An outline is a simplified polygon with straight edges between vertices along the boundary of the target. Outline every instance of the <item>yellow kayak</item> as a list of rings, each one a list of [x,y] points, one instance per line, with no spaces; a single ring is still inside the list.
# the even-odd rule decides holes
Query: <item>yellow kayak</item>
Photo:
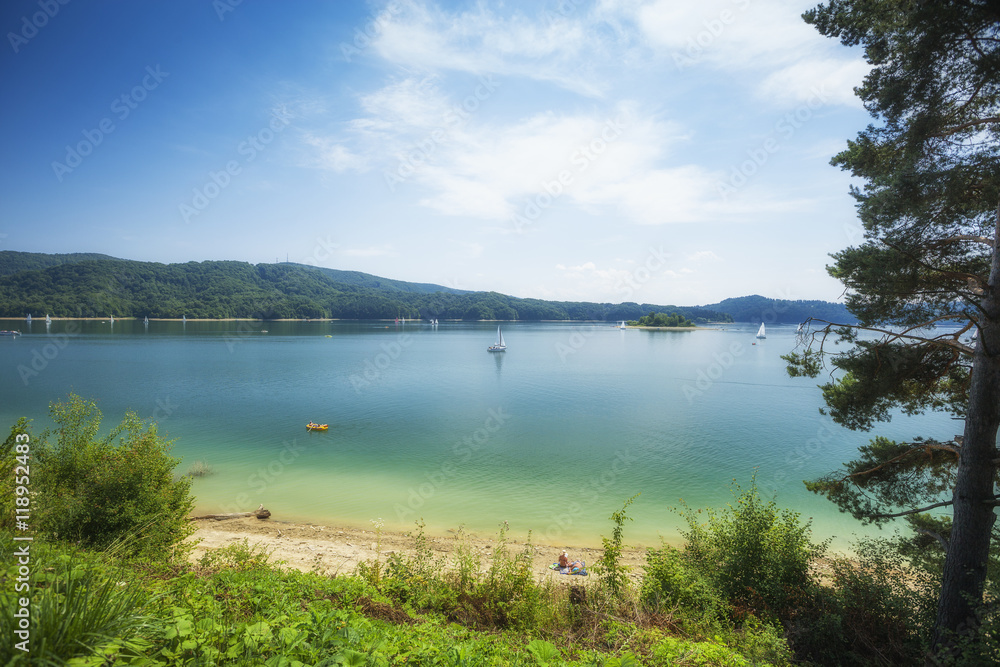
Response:
[[[306,425],[307,430],[320,431],[324,431],[329,428],[329,424],[319,424],[311,422]]]

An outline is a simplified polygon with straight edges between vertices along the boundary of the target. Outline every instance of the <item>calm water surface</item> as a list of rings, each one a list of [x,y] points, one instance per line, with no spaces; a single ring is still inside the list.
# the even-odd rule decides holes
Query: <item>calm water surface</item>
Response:
[[[795,347],[795,327],[769,326],[767,340],[755,341],[755,325],[686,332],[621,331],[607,324],[552,323],[504,324],[507,352],[488,353],[497,325],[446,322],[434,327],[420,323],[240,322],[80,322],[26,323],[7,320],[0,327],[25,331],[18,339],[0,338],[0,425],[7,430],[20,415],[34,417],[37,430],[49,424],[47,405],[72,391],[98,401],[109,428],[127,408],[158,422],[160,431],[177,440],[172,453],[183,458],[179,472],[202,460],[215,472],[193,482],[200,512],[240,511],[266,505],[277,519],[368,525],[381,517],[389,528],[407,530],[421,517],[433,533],[464,527],[471,532],[490,533],[507,520],[513,533],[551,544],[596,544],[612,530],[609,515],[638,492],[625,533],[628,543],[654,545],[662,538],[675,542],[683,522],[670,510],[682,501],[693,507],[722,506],[731,499],[731,480],[747,485],[756,469],[758,485],[782,505],[813,518],[816,538],[835,536],[834,548],[845,549],[860,526],[828,502],[807,492],[800,481],[834,470],[873,435],[843,430],[818,412],[822,400],[815,381],[788,378],[780,356]],[[920,435],[949,440],[960,426],[943,414],[897,418],[877,432],[900,440]],[[303,426],[310,420],[331,424],[327,433],[308,433]]]

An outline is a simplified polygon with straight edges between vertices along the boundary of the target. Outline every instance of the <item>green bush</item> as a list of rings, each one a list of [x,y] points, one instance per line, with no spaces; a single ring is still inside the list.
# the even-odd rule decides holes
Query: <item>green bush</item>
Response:
[[[33,462],[30,453],[34,445],[29,440],[25,443],[29,430],[29,421],[25,418],[20,418],[17,423],[13,426],[9,435],[0,448],[0,507],[4,508],[0,515],[0,530],[14,530],[17,516],[15,509],[17,485],[31,490],[31,485],[16,484],[17,479],[24,477],[24,470],[15,470],[16,466],[28,466],[29,471]],[[29,508],[33,501],[21,501],[29,503]]]
[[[26,591],[16,592],[11,584],[0,589],[0,608],[6,610],[0,616],[0,632],[6,638],[0,649],[0,663],[7,665],[58,665],[68,658],[88,655],[98,646],[116,639],[123,652],[135,655],[141,650],[135,642],[158,624],[146,610],[148,595],[142,588],[128,585],[129,573],[122,567],[110,567],[92,554],[56,548],[41,541],[31,542],[31,557],[33,563],[44,563],[46,567],[35,567],[28,578]],[[23,652],[15,647],[17,622],[13,615],[22,597],[30,600],[29,610],[30,618],[29,652]],[[13,582],[18,575],[18,559],[10,558],[4,576]],[[4,544],[11,544],[11,534],[0,533]]]
[[[616,600],[621,600],[628,587],[629,582],[628,577],[629,567],[621,563],[621,558],[624,545],[623,541],[624,521],[633,519],[625,514],[629,505],[633,503],[639,494],[637,494],[625,501],[621,510],[612,513],[610,519],[615,523],[611,539],[602,536],[603,551],[601,556],[591,569],[601,578],[602,584],[606,586],[612,598]]]
[[[154,555],[179,554],[184,551],[181,542],[195,531],[187,518],[194,502],[189,492],[191,479],[183,477],[175,481],[173,471],[179,460],[168,456],[169,443],[157,435],[155,424],[146,425],[134,412],[128,412],[121,423],[105,436],[99,435],[102,414],[95,404],[71,393],[67,403],[53,403],[49,411],[56,424],[54,442],[49,442],[50,433],[46,432],[32,442],[33,519],[38,532],[99,549],[118,544],[124,553]]]
[[[811,563],[825,552],[828,541],[817,545],[810,544],[810,523],[800,524],[798,513],[779,509],[774,501],[764,501],[759,495],[754,476],[749,489],[744,490],[734,482],[734,502],[721,511],[706,509],[707,523],[700,523],[700,512],[686,508],[682,515],[688,525],[688,531],[682,533],[688,541],[683,557],[712,583],[714,588],[733,605],[736,617],[753,614],[785,619],[816,585],[811,570]]]
[[[709,581],[702,575],[683,561],[681,552],[664,544],[660,549],[648,549],[645,570],[641,588],[641,600],[645,608],[653,612],[677,607],[683,612],[715,617],[721,613],[724,605]]]

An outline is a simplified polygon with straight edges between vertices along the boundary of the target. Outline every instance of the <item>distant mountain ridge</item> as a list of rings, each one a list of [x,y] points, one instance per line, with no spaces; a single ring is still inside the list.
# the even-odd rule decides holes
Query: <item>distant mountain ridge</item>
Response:
[[[607,321],[634,320],[651,312],[678,313],[700,324],[715,321],[794,323],[811,317],[854,322],[842,304],[819,301],[788,301],[769,299],[756,295],[729,299],[705,306],[685,306],[626,303],[566,302],[514,297],[493,292],[473,292],[432,284],[400,281],[355,271],[346,271],[286,262],[254,265],[238,261],[213,261],[167,264],[120,259],[91,252],[55,255],[1,251],[0,256],[0,318],[48,314],[58,317],[117,317],[300,319],[384,319],[397,317],[466,320],[590,320]]]
[[[0,251],[0,276],[9,275],[27,270],[43,270],[51,266],[68,263],[77,263],[81,261],[105,259],[109,260],[118,259],[111,256],[97,253],[79,253],[57,254],[34,253],[14,251]]]

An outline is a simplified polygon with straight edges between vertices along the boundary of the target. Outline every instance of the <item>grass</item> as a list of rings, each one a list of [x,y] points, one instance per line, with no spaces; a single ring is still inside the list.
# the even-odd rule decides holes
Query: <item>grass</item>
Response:
[[[265,549],[242,542],[209,552],[195,564],[133,559],[123,562],[106,554],[82,552],[65,543],[35,543],[36,591],[32,595],[33,638],[50,637],[46,663],[32,644],[31,662],[12,654],[11,642],[4,643],[0,663],[96,667],[100,665],[463,665],[581,665],[611,667],[654,664],[703,665],[785,664],[751,659],[741,653],[742,632],[726,636],[681,630],[670,614],[643,614],[636,594],[626,603],[614,600],[601,587],[589,587],[584,603],[571,601],[570,588],[535,579],[528,566],[530,550],[510,550],[502,525],[494,552],[483,561],[469,549],[459,549],[448,564],[434,557],[418,525],[412,557],[392,554],[386,563],[368,562],[356,575],[331,577],[285,569]],[[0,601],[4,609],[14,609],[9,586]],[[7,566],[5,574],[11,578],[17,566]],[[9,533],[0,538],[11,544]]]
[[[197,460],[190,465],[187,471],[187,476],[194,478],[208,476],[215,473],[212,466],[201,460]]]

